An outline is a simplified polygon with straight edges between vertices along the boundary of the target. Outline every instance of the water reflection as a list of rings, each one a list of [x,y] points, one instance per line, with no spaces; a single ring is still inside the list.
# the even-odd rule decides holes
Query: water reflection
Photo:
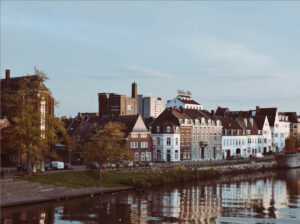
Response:
[[[203,183],[196,182],[174,186],[166,186],[140,193],[132,192],[124,192],[113,195],[108,195],[78,198],[67,201],[46,203],[2,209],[1,214],[1,219],[2,223],[46,224],[59,223],[172,223],[209,223],[213,224],[226,223],[300,223],[300,169],[294,169],[285,171],[275,171],[256,174],[221,178],[220,180]]]

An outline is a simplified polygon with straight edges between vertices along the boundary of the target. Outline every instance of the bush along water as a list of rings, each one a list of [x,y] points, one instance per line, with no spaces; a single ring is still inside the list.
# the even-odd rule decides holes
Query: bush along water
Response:
[[[174,169],[170,170],[163,171],[160,173],[153,173],[138,179],[132,178],[125,179],[120,181],[120,184],[135,187],[136,189],[140,189],[152,187],[165,184],[172,184],[181,182],[185,182],[193,180],[206,180],[218,177],[220,176],[220,172],[215,169],[197,170],[188,170],[184,167],[175,167]]]

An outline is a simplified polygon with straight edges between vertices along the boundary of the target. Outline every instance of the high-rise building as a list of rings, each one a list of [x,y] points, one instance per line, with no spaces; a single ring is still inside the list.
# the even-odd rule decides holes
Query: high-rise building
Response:
[[[132,83],[132,97],[126,97],[126,95],[122,95],[114,93],[99,93],[98,96],[99,110],[99,114],[100,116],[107,115],[112,115],[116,116],[125,115],[136,115],[137,113],[137,85],[134,81],[134,83]]]
[[[138,108],[138,113],[142,115],[145,118],[149,118],[151,117],[156,118],[163,112],[165,108],[164,99],[159,97],[153,96],[142,97],[144,96],[142,95],[138,95],[138,104],[137,102]]]

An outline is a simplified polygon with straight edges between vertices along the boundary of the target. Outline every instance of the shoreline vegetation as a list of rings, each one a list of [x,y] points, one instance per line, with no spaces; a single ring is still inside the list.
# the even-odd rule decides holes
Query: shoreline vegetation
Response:
[[[21,179],[48,184],[52,184],[58,186],[62,186],[70,188],[104,187],[118,187],[129,186],[135,189],[140,189],[149,188],[161,185],[169,184],[182,183],[195,180],[205,181],[208,180],[217,179],[221,176],[232,175],[244,173],[250,173],[256,171],[262,171],[276,168],[276,166],[263,167],[244,167],[243,169],[231,168],[224,169],[216,168],[210,168],[198,170],[199,169],[188,169],[183,166],[178,166],[171,169],[163,170],[156,172],[125,173],[103,172],[102,180],[98,180],[98,171],[84,171],[64,172],[38,175],[29,177],[24,177]]]

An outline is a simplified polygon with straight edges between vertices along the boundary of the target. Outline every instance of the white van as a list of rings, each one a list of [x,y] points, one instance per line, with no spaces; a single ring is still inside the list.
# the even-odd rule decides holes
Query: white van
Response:
[[[64,162],[58,161],[52,161],[51,164],[52,169],[64,169]]]

